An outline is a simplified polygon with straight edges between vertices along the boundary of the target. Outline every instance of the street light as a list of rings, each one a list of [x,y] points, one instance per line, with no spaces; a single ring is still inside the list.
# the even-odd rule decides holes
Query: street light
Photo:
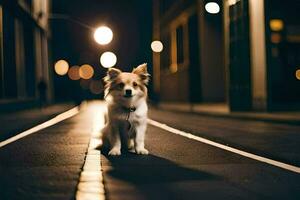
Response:
[[[151,47],[152,51],[157,52],[161,52],[163,49],[163,45],[161,41],[155,40],[157,41],[153,41],[151,44]]]
[[[95,31],[94,34],[94,38],[97,43],[102,45],[106,45],[106,44],[110,43],[113,37],[113,33],[112,31],[109,27],[105,26],[100,26],[102,27],[98,27]]]
[[[212,14],[216,14],[220,12],[220,6],[215,2],[209,2],[205,5],[205,9],[208,13]]]
[[[117,60],[117,58],[115,54],[111,52],[105,52],[101,55],[100,60],[100,62],[103,67],[108,68],[112,67],[116,64]]]

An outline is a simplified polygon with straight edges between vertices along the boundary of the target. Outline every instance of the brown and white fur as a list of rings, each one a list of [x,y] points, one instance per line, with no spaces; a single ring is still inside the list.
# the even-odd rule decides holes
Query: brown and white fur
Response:
[[[138,154],[148,154],[148,150],[144,146],[144,142],[147,125],[147,116],[148,108],[146,100],[147,98],[147,86],[149,79],[149,75],[147,71],[147,64],[141,64],[130,73],[114,68],[110,68],[107,73],[107,75],[104,79],[105,83],[105,99],[107,103],[107,109],[106,124],[102,131],[104,138],[109,142],[110,150],[108,154],[114,156],[121,155],[121,149],[122,141],[125,139],[128,149]]]

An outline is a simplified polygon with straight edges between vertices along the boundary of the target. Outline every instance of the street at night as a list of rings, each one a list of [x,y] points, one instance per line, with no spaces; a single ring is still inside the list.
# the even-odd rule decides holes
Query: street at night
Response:
[[[0,0],[0,200],[200,200],[239,200],[257,199],[300,200],[300,0],[84,0]]]
[[[210,141],[215,141],[246,152],[272,159],[295,166],[299,165],[299,125],[291,125],[249,120],[230,119],[163,111],[154,108],[150,109],[149,122],[146,138],[146,146],[151,154],[147,155],[138,155],[124,151],[122,156],[118,157],[108,156],[104,149],[100,158],[102,177],[85,181],[91,183],[89,188],[77,188],[87,157],[88,147],[91,139],[98,138],[93,134],[101,125],[105,103],[94,101],[82,107],[78,114],[47,128],[43,129],[0,148],[1,170],[1,198],[6,199],[72,199],[77,195],[87,192],[91,198],[77,198],[81,199],[104,199],[103,194],[109,199],[248,199],[298,199],[300,195],[300,184],[299,167],[295,167],[297,172],[275,166],[271,164],[262,162],[189,138],[167,131],[153,122],[161,123],[182,131],[204,138],[213,137]],[[104,193],[94,188],[100,184],[94,181],[104,183]],[[90,166],[87,171],[99,168]],[[18,123],[9,126],[13,129]],[[246,136],[252,140],[242,139]]]

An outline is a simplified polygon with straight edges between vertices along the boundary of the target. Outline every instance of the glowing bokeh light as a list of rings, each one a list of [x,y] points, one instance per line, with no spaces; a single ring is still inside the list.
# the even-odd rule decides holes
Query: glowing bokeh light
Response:
[[[220,12],[220,6],[215,2],[209,2],[205,5],[205,9],[208,13],[212,14],[216,14]]]
[[[271,36],[271,42],[275,44],[277,44],[281,42],[281,35],[277,33],[272,33]]]
[[[68,73],[69,67],[69,65],[67,61],[63,60],[60,60],[56,62],[54,67],[55,71],[57,74],[62,76]]]
[[[82,79],[88,79],[92,78],[94,74],[94,70],[93,67],[87,64],[82,65],[79,69],[79,74]]]
[[[272,19],[271,21],[270,19],[269,26],[270,24],[270,29],[273,31],[280,31],[284,28],[284,24],[283,20],[279,19]]]
[[[163,45],[161,41],[155,40],[157,41],[153,41],[151,44],[151,47],[152,51],[157,52],[161,52],[163,49]]]
[[[99,80],[92,80],[89,86],[89,88],[91,92],[91,93],[95,94],[99,94],[103,92],[103,85],[101,81]]]
[[[300,69],[297,69],[295,73],[296,78],[299,80],[300,80]]]
[[[101,55],[100,60],[100,62],[103,67],[108,68],[112,67],[116,64],[117,60],[117,58],[115,54],[111,52],[105,52]]]
[[[111,29],[105,26],[100,26],[102,27],[97,28],[95,32],[94,33],[94,38],[96,42],[102,45],[105,45],[111,42],[113,37],[113,33]]]
[[[80,79],[79,70],[79,66],[73,66],[69,69],[68,74],[69,78],[72,80],[79,80]]]

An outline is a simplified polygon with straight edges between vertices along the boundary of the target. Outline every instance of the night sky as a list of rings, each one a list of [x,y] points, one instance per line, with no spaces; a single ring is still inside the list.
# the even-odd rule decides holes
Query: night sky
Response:
[[[99,61],[101,54],[106,51],[111,51],[115,53],[118,59],[116,67],[129,72],[135,66],[142,63],[147,62],[150,70],[151,70],[152,55],[150,46],[152,37],[152,0],[94,0],[52,0],[52,13],[65,15],[73,19],[92,27],[97,27],[105,25],[111,28],[114,34],[114,38],[110,44],[102,46],[95,42],[93,36],[93,31],[68,20],[60,19],[50,19],[51,29],[52,61],[54,62],[60,59],[64,59],[68,61],[71,66],[76,65],[89,64],[93,66],[95,71],[94,80],[100,80],[105,76],[106,69],[102,68]],[[99,96],[92,95],[87,91],[82,91],[78,81],[70,81],[67,76],[59,77],[54,73],[54,86],[56,98],[64,100],[70,98],[96,98]]]

